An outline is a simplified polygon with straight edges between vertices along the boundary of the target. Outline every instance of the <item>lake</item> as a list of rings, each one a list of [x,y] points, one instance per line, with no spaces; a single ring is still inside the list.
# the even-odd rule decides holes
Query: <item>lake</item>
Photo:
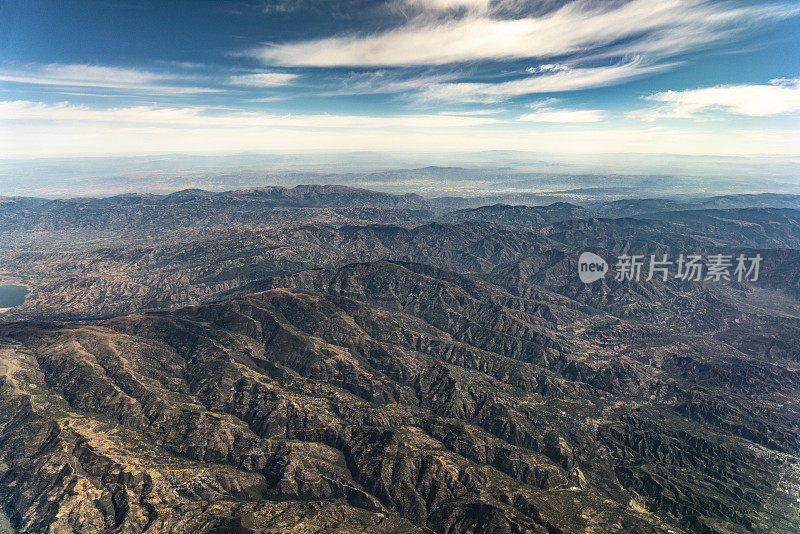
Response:
[[[13,285],[0,285],[0,308],[6,308],[18,306],[23,303],[29,291],[25,286]]]

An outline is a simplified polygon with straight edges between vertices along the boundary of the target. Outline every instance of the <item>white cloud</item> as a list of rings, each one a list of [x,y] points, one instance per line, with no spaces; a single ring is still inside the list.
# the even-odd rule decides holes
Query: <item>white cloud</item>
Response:
[[[531,113],[521,115],[518,119],[519,121],[568,124],[569,123],[589,123],[602,121],[606,112],[602,110],[580,110],[560,109],[552,106],[558,102],[558,99],[550,98],[530,104]]]
[[[526,70],[527,73],[532,74],[539,74],[545,72],[556,72],[570,69],[568,65],[558,64],[544,64],[534,67],[528,67]]]
[[[545,98],[532,102],[527,105],[530,109],[536,110],[540,110],[544,108],[548,108],[560,102],[559,98],[549,97],[551,98]]]
[[[517,120],[531,122],[564,123],[587,123],[603,121],[604,113],[602,110],[570,110],[544,109],[533,113],[525,114],[519,117]]]
[[[132,90],[156,94],[183,94],[216,92],[217,90],[203,87],[177,86],[163,83],[175,81],[175,77],[141,70],[115,67],[80,64],[31,64],[22,69],[0,69],[0,81],[39,85],[46,85],[67,87],[102,88],[128,91]]]
[[[267,46],[257,49],[254,54],[268,64],[296,66],[390,66],[435,65],[470,61],[552,57],[570,54],[588,54],[609,46],[617,46],[616,53],[652,53],[661,57],[705,45],[737,34],[762,22],[790,17],[798,13],[798,7],[787,4],[741,6],[730,2],[713,2],[706,0],[632,0],[628,2],[597,2],[590,0],[576,0],[546,14],[515,19],[499,18],[490,12],[470,10],[462,17],[417,16],[403,26],[373,35],[343,36]],[[449,5],[453,3],[442,0],[425,2],[429,5]],[[473,2],[482,5],[487,2]]]
[[[277,72],[261,72],[249,74],[229,76],[227,84],[250,87],[277,87],[287,85],[300,76],[296,74]]]
[[[442,101],[482,102],[489,103],[502,101],[512,97],[530,94],[577,90],[619,84],[634,78],[666,69],[672,65],[650,65],[638,58],[625,63],[600,67],[592,67],[550,71],[545,74],[531,76],[506,82],[494,83],[449,83],[432,85],[424,89],[420,95],[421,100]]]
[[[53,104],[25,101],[0,101],[0,120],[31,121],[60,121],[76,123],[100,123],[160,125],[176,127],[225,128],[263,127],[278,128],[381,128],[391,127],[414,128],[456,128],[499,123],[498,119],[483,116],[427,114],[391,116],[343,115],[279,115],[240,111],[220,113],[213,109],[195,106],[176,108],[144,106],[99,109],[65,103]]]
[[[427,87],[455,79],[455,75],[443,73],[433,74],[425,74],[414,76],[409,76],[389,70],[378,70],[370,72],[351,73],[342,79],[342,86],[338,89],[321,94],[326,96],[348,94],[386,94],[419,91]]]
[[[631,113],[630,116],[646,121],[652,121],[662,118],[693,118],[713,112],[755,117],[761,117],[787,114],[800,111],[800,79],[777,79],[764,84],[725,85],[681,91],[668,91],[656,93],[647,97],[647,100],[663,104],[652,108]]]

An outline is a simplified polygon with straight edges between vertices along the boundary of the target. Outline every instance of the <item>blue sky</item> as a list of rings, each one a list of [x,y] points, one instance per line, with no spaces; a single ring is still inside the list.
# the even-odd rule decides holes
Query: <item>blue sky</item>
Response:
[[[567,153],[660,153],[737,155],[800,154],[800,3],[787,1],[619,0],[590,1],[522,0],[284,0],[219,2],[63,1],[0,0],[0,157],[21,158],[51,156],[167,153],[286,152],[343,150],[448,151],[509,150]]]

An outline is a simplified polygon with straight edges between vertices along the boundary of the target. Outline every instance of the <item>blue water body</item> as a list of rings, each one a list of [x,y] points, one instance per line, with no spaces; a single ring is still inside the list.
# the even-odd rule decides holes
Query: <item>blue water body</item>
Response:
[[[24,301],[29,291],[26,287],[17,285],[0,285],[0,308],[7,308],[21,305]]]

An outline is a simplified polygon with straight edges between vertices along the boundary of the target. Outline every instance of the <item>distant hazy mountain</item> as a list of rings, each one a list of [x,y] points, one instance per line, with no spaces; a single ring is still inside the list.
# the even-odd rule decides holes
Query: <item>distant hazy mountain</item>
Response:
[[[747,194],[729,195],[690,199],[659,198],[643,199],[624,199],[607,202],[592,202],[588,204],[594,210],[607,216],[620,217],[625,217],[664,211],[677,211],[715,209],[756,208],[754,207],[800,209],[800,195],[778,194],[763,193],[765,194]]]
[[[0,204],[0,236],[5,237],[6,246],[27,248],[61,244],[73,246],[89,241],[97,245],[163,238],[168,235],[178,238],[187,233],[201,233],[218,229],[252,228],[306,223],[333,224],[369,223],[420,224],[431,219],[430,202],[417,195],[395,195],[341,186],[312,186],[290,188],[268,187],[218,193],[196,190],[187,190],[167,195],[127,194],[104,198],[81,198],[46,201],[39,199],[12,199]]]
[[[498,204],[471,209],[459,210],[445,215],[441,220],[448,222],[481,221],[504,225],[533,226],[539,226],[570,219],[578,219],[590,217],[592,212],[584,208],[567,203],[559,202],[544,206],[515,206]]]

